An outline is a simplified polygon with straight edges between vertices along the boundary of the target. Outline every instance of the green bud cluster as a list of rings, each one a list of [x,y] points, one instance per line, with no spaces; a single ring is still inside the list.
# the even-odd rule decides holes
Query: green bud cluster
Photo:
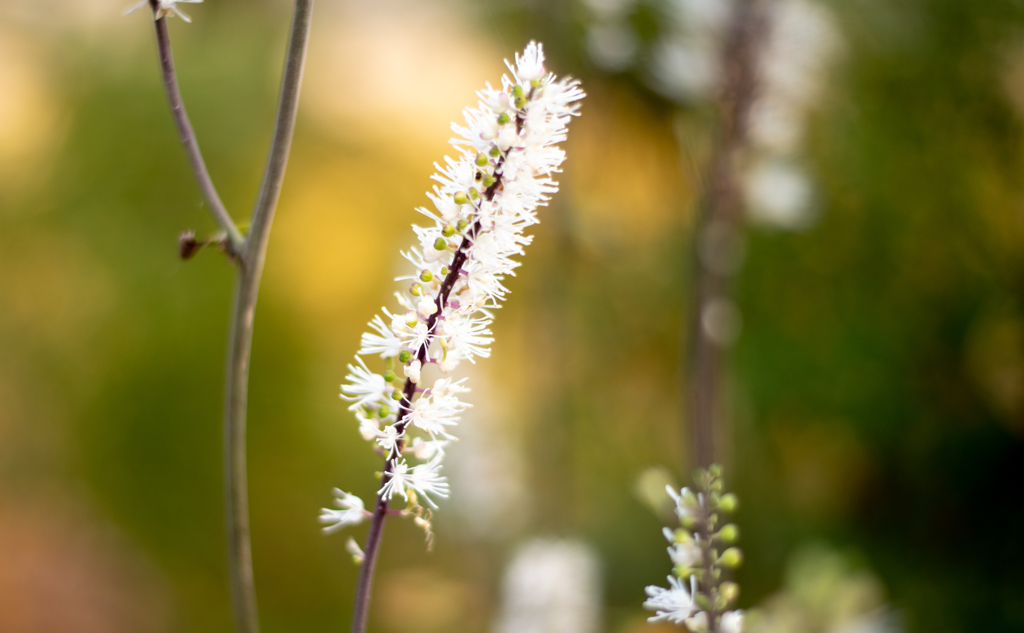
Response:
[[[695,490],[683,489],[676,500],[677,513],[680,518],[680,527],[671,532],[666,532],[677,552],[688,552],[689,559],[681,558],[675,560],[692,561],[688,564],[677,563],[672,571],[680,579],[695,578],[698,589],[694,599],[697,606],[711,618],[716,618],[736,604],[740,590],[739,585],[723,577],[743,564],[743,552],[735,545],[741,533],[736,524],[724,522],[724,515],[734,513],[739,505],[736,495],[723,491],[722,470],[718,464],[694,473]]]

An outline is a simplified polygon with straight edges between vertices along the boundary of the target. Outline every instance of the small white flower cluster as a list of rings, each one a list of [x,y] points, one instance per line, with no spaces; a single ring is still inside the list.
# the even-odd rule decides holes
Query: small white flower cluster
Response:
[[[733,512],[738,504],[734,494],[722,494],[721,468],[713,464],[708,471],[698,471],[697,480],[702,491],[695,494],[686,487],[677,492],[670,486],[665,488],[674,502],[681,526],[675,530],[664,528],[663,533],[669,542],[668,553],[673,563],[673,575],[668,577],[669,587],[647,586],[646,591],[648,598],[642,606],[657,613],[647,621],[654,623],[665,621],[686,625],[691,632],[742,633],[744,621],[743,610],[728,610],[738,596],[739,588],[736,583],[722,580],[723,569],[738,567],[742,560],[742,553],[737,547],[729,547],[719,554],[718,548],[735,542],[739,534],[737,526],[728,524],[717,529],[718,512]],[[689,587],[683,580],[689,577]]]
[[[191,18],[176,5],[184,3],[202,3],[204,0],[158,0],[156,9],[154,13],[154,20],[158,20],[165,17],[172,17],[176,15],[186,22],[191,22]],[[125,12],[125,15],[130,14],[148,4],[150,0],[143,0]]]
[[[440,472],[445,450],[461,412],[468,407],[459,397],[470,389],[447,375],[462,362],[490,356],[492,312],[509,293],[501,281],[520,265],[511,257],[523,254],[532,237],[522,234],[526,228],[538,222],[536,212],[558,188],[553,178],[566,154],[556,145],[565,139],[567,125],[584,94],[575,79],[559,79],[545,70],[542,47],[532,41],[509,67],[513,77],[503,76],[500,90],[489,86],[478,92],[478,107],[465,109],[466,126],[452,125],[458,158],[445,157],[445,166],[436,165],[434,192],[427,193],[435,209],[417,209],[432,222],[427,227],[413,226],[418,244],[402,254],[416,272],[397,280],[409,282],[403,292],[396,293],[400,310],[374,317],[341,392],[359,421],[362,437],[379,445],[386,458],[377,507],[378,512],[397,494],[415,507],[420,496],[435,508],[434,497],[448,497],[448,484]],[[330,532],[372,516],[354,496],[337,490],[339,510],[325,509],[320,519]],[[378,356],[384,360],[383,374],[371,370],[360,356]],[[442,375],[424,389],[424,374],[431,365]],[[405,458],[411,453],[420,462],[411,466]],[[404,382],[399,379],[395,365],[401,365]]]

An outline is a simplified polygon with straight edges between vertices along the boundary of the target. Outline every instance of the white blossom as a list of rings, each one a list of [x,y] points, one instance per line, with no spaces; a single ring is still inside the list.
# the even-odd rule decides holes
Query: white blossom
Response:
[[[187,3],[202,3],[204,0],[158,0],[156,10],[154,13],[154,21],[164,17],[171,17],[176,15],[186,22],[191,23],[191,18],[179,9],[178,4]],[[149,0],[144,0],[126,11],[125,15],[131,14],[138,9],[149,4]]]
[[[411,443],[411,447],[416,458],[422,460],[428,460],[439,453],[443,453],[443,449],[450,442],[443,440],[425,440],[419,437],[415,437]]]
[[[708,616],[706,611],[700,611],[685,620],[685,624],[690,631],[694,633],[701,633],[708,630]]]
[[[404,366],[404,373],[407,378],[414,383],[418,383],[420,379],[422,364],[420,360],[415,360]]]
[[[689,538],[683,542],[677,542],[676,533],[668,528],[664,528],[663,533],[666,539],[672,544],[668,549],[669,556],[674,565],[679,565],[688,568],[695,567],[701,560],[702,555],[700,547],[693,540]]]
[[[360,424],[360,435],[383,448],[387,462],[379,493],[386,501],[397,495],[413,502],[421,497],[428,504],[448,496],[448,484],[440,472],[446,442],[456,439],[452,432],[467,404],[459,397],[468,390],[460,380],[430,376],[435,370],[448,375],[462,363],[491,355],[493,310],[509,295],[503,281],[520,266],[516,260],[533,238],[523,233],[538,222],[537,211],[558,188],[554,179],[566,154],[556,145],[565,140],[568,121],[577,114],[578,102],[584,95],[575,79],[559,79],[546,71],[542,46],[531,42],[509,67],[511,73],[496,87],[488,84],[477,93],[477,105],[463,110],[465,124],[452,124],[454,154],[435,163],[434,187],[427,195],[434,209],[416,209],[426,224],[413,226],[414,245],[401,254],[411,267],[396,279],[405,286],[396,295],[399,308],[375,316],[361,339],[360,356],[380,356],[389,372],[405,378],[405,386],[369,369],[359,356],[341,389]],[[435,381],[431,388],[422,388],[429,378]]]
[[[718,630],[722,633],[742,633],[744,622],[744,612],[741,610],[728,611],[722,614]]]
[[[670,486],[666,486],[666,491],[676,504],[675,511],[680,520],[684,523],[699,518],[700,508],[700,504],[698,498],[686,486],[677,492]]]
[[[345,527],[361,523],[368,514],[361,498],[335,488],[335,503],[340,509],[322,508],[319,520],[322,524],[327,524],[322,530],[326,533],[332,533]]]
[[[409,485],[433,507],[437,507],[429,495],[436,495],[443,498],[448,498],[449,488],[446,477],[439,475],[443,453],[437,453],[430,461],[413,467],[410,471],[408,479]]]
[[[355,410],[365,405],[377,404],[383,401],[386,393],[390,391],[390,387],[382,375],[375,374],[369,370],[361,358],[357,357],[358,366],[348,365],[350,372],[346,379],[349,383],[342,385],[342,398],[354,402],[348,409]]]
[[[385,452],[390,452],[395,448],[402,435],[398,430],[395,425],[389,425],[374,433],[378,443]]]
[[[408,489],[412,490],[424,497],[430,505],[436,507],[430,496],[431,494],[444,498],[448,496],[449,488],[445,477],[438,475],[441,463],[440,453],[429,462],[410,467],[404,459],[397,462],[392,472],[385,475],[386,481],[381,490],[385,500],[397,494],[408,500]]]
[[[365,554],[356,541],[350,536],[346,543],[346,550],[353,556],[353,562],[357,565],[361,565],[365,559]]]
[[[648,586],[645,591],[649,597],[643,604],[644,608],[655,611],[655,615],[648,618],[649,622],[654,623],[664,621],[669,621],[675,624],[680,624],[692,615],[697,608],[693,596],[696,591],[696,580],[691,575],[691,586],[689,591],[684,585],[682,580],[673,576],[668,576],[669,585],[668,589],[657,586]]]
[[[383,358],[397,356],[402,347],[402,341],[395,333],[392,328],[387,326],[378,314],[368,325],[377,333],[362,333],[362,346],[359,351],[359,355],[378,354]]]

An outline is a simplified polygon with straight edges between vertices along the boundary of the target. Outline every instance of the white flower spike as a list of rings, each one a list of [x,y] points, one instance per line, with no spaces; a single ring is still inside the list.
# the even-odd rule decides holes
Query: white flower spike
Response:
[[[742,552],[732,545],[739,537],[739,528],[733,524],[719,525],[723,515],[734,511],[738,503],[735,494],[722,494],[721,466],[711,465],[708,469],[697,471],[697,494],[686,487],[678,491],[669,485],[666,490],[674,505],[681,526],[675,529],[663,528],[663,534],[670,544],[668,553],[673,565],[673,575],[668,577],[669,588],[650,586],[646,588],[648,598],[642,605],[656,614],[647,620],[652,623],[667,621],[676,624],[684,624],[691,633],[702,633],[712,629],[722,633],[743,633],[744,615],[742,610],[729,609],[738,598],[739,586],[734,582],[723,580],[723,573],[742,564]],[[684,584],[685,578],[689,578],[689,589]]]
[[[568,124],[584,94],[576,80],[556,77],[545,69],[542,45],[531,42],[509,67],[512,75],[503,77],[499,88],[488,85],[477,93],[478,105],[464,110],[465,125],[453,124],[455,155],[435,164],[433,191],[426,193],[433,207],[417,209],[428,221],[425,226],[413,226],[414,246],[401,254],[412,268],[397,278],[404,286],[396,295],[399,306],[372,318],[341,394],[350,402],[365,440],[375,442],[386,457],[378,497],[387,502],[397,495],[410,503],[405,513],[420,517],[419,499],[431,507],[450,492],[441,471],[445,445],[452,440],[461,414],[469,405],[460,399],[468,390],[461,381],[446,377],[464,361],[472,363],[491,354],[493,312],[509,294],[503,282],[520,264],[515,259],[533,239],[523,233],[539,221],[537,211],[559,187],[554,179],[566,155],[557,145],[565,139]],[[362,357],[383,359],[384,369],[371,370]],[[374,521],[383,520],[380,503]]]

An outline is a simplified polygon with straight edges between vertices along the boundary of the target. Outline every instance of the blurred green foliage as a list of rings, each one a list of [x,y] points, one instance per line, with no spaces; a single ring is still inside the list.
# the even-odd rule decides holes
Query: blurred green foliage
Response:
[[[672,132],[678,118],[700,129],[703,113],[677,111],[630,74],[607,75],[589,66],[581,46],[582,6],[564,2],[420,7],[394,2],[377,9],[397,30],[373,30],[356,5],[323,3],[317,7],[307,89],[258,311],[250,393],[250,458],[254,553],[264,631],[318,631],[346,626],[355,576],[341,537],[322,537],[314,518],[335,485],[370,496],[378,463],[335,394],[364,324],[389,296],[396,259],[448,135],[408,88],[409,114],[374,125],[372,113],[329,109],[323,91],[337,81],[343,106],[368,96],[342,70],[381,63],[384,80],[405,69],[428,78],[450,69],[370,56],[326,62],[357,26],[392,47],[427,14],[463,29],[438,56],[453,63],[495,57],[476,82],[497,79],[498,61],[533,36],[547,41],[552,70],[580,75],[590,95],[572,133],[563,191],[553,202],[497,323],[494,355],[477,374],[522,445],[530,497],[524,525],[509,535],[468,537],[455,512],[442,507],[433,554],[412,525],[388,524],[379,576],[377,631],[487,630],[496,608],[497,585],[510,545],[530,533],[576,536],[595,544],[603,560],[607,631],[642,631],[642,588],[669,573],[660,523],[633,494],[636,478],[649,466],[666,466],[683,481],[688,468],[680,385],[691,215],[699,184],[681,162]],[[1015,631],[1024,627],[1024,492],[1024,184],[1024,7],[1012,0],[862,0],[834,4],[846,42],[844,57],[812,122],[809,160],[818,184],[818,221],[801,233],[752,228],[737,293],[745,325],[729,371],[733,408],[726,476],[745,504],[739,513],[747,564],[740,574],[743,605],[754,606],[785,585],[786,560],[807,541],[831,541],[874,570],[910,632]],[[232,272],[212,250],[185,264],[176,260],[175,238],[182,229],[212,232],[176,138],[161,89],[148,21],[142,17],[87,19],[60,3],[47,20],[16,2],[0,14],[1,103],[30,104],[0,130],[0,555],[41,551],[0,573],[0,613],[27,613],[34,608],[72,614],[49,631],[227,631],[230,626],[221,517],[220,419],[222,370]],[[249,214],[268,144],[288,15],[286,3],[208,2],[171,28],[183,92],[212,174],[237,219]],[[96,552],[96,558],[57,558],[64,576],[94,579],[73,587],[43,574],[47,552]],[[456,614],[423,619],[378,614],[410,604],[427,610],[447,600]],[[657,28],[658,6],[643,2],[632,18],[645,39]],[[90,596],[101,589],[147,606],[139,612]],[[424,603],[416,587],[445,587]],[[455,96],[469,100],[474,83]]]

